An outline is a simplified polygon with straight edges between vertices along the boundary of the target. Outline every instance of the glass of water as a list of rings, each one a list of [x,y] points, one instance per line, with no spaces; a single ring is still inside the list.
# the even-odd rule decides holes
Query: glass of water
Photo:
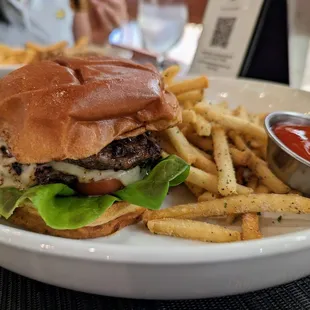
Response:
[[[159,56],[158,63],[163,62],[166,53],[181,39],[188,17],[188,11],[185,1],[179,0],[139,0],[139,4],[138,21],[142,36],[142,39],[144,48],[151,52],[157,53]]]

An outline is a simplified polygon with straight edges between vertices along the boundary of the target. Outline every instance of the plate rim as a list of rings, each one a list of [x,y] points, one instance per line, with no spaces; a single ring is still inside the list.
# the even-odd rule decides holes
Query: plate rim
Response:
[[[202,244],[197,242],[197,246],[187,246],[177,245],[172,248],[166,247],[166,253],[162,254],[163,247],[159,245],[151,246],[125,245],[101,243],[95,242],[91,239],[81,241],[40,234],[0,224],[0,244],[2,245],[16,248],[31,252],[39,252],[44,255],[60,256],[64,258],[88,260],[108,263],[149,264],[185,264],[210,263],[240,260],[246,260],[254,258],[260,258],[282,254],[286,254],[310,248],[310,229],[254,240],[220,244]],[[211,81],[227,81],[239,83],[244,82],[249,83],[253,86],[266,87],[273,87],[280,88],[285,91],[302,93],[310,98],[310,93],[303,90],[295,89],[282,84],[260,80],[243,78],[215,77],[211,76],[207,78]]]

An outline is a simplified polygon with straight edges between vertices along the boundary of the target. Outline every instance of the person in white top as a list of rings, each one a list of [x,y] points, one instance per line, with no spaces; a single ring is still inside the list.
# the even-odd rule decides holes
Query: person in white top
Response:
[[[113,29],[118,27],[127,20],[127,9],[125,0],[22,0],[0,0],[0,43],[16,47],[21,46],[30,41],[41,45],[53,44],[63,40],[67,41],[71,45],[82,36],[87,36],[92,44],[104,44],[107,40],[109,35]]]

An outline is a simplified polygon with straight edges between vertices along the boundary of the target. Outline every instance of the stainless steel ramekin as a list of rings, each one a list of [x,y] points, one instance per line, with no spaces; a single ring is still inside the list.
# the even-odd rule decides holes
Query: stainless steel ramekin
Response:
[[[275,112],[268,115],[265,120],[265,126],[268,136],[267,159],[268,165],[275,175],[290,187],[299,191],[308,196],[310,196],[310,162],[296,154],[281,142],[273,132],[272,127],[277,124],[286,122],[295,125],[299,125],[310,126],[310,117],[304,114],[292,112],[284,112]]]

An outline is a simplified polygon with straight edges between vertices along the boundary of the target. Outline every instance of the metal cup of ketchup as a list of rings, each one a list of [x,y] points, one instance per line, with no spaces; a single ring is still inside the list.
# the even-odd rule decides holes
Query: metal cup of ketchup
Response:
[[[278,178],[292,188],[302,192],[305,196],[310,196],[310,117],[304,114],[292,112],[275,112],[268,115],[265,119],[265,126],[268,136],[267,161],[270,168]]]

